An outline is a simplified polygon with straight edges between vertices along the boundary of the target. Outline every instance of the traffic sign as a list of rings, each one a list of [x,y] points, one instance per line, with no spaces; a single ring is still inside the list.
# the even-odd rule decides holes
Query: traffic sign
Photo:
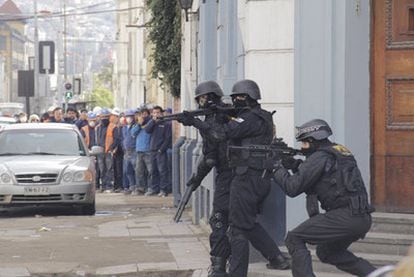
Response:
[[[68,101],[69,100],[72,99],[73,95],[73,92],[69,90],[67,92],[66,90],[65,97]]]
[[[55,63],[54,59],[55,53],[55,45],[53,41],[40,41],[39,44],[39,73],[42,74],[54,74],[55,70]]]

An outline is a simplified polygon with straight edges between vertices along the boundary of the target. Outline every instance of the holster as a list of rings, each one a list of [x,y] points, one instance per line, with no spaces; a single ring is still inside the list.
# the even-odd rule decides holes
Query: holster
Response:
[[[353,215],[359,215],[368,213],[372,213],[374,210],[370,204],[368,202],[367,196],[365,195],[357,195],[355,196],[351,196],[350,199],[350,207]]]

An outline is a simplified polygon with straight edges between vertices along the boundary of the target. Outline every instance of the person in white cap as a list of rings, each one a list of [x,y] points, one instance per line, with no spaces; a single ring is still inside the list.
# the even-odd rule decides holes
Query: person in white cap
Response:
[[[40,119],[38,115],[36,114],[31,114],[28,121],[30,123],[36,123],[40,122]]]

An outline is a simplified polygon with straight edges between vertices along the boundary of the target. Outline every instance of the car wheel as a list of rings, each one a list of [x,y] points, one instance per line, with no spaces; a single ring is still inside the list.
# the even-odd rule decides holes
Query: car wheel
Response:
[[[93,203],[84,205],[81,208],[81,214],[84,215],[94,215],[96,211],[95,204],[95,200]]]

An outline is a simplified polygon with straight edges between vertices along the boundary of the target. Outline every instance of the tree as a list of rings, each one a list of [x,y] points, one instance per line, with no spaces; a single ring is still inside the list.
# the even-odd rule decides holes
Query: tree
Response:
[[[114,104],[114,101],[112,92],[100,83],[99,79],[96,78],[96,80],[95,84],[97,84],[94,88],[92,92],[91,99],[94,103],[95,106],[106,107],[112,108]]]
[[[95,74],[94,79],[94,84],[90,100],[94,101],[94,106],[96,106],[112,108],[114,104],[114,99],[112,87],[113,83],[112,79],[113,73],[113,63],[108,63],[102,67],[99,73]]]
[[[148,7],[152,14],[152,18],[149,23],[149,33],[148,37],[154,46],[153,52],[150,58],[154,64],[152,71],[152,76],[161,80],[163,86],[168,88],[171,94],[175,97],[180,97],[181,63],[181,10],[177,1],[178,0],[147,0]]]
[[[113,78],[112,80],[113,72],[113,63],[109,63],[103,66],[102,66],[101,70],[98,74],[97,77],[100,82],[107,88],[111,90],[112,90],[113,86]]]

